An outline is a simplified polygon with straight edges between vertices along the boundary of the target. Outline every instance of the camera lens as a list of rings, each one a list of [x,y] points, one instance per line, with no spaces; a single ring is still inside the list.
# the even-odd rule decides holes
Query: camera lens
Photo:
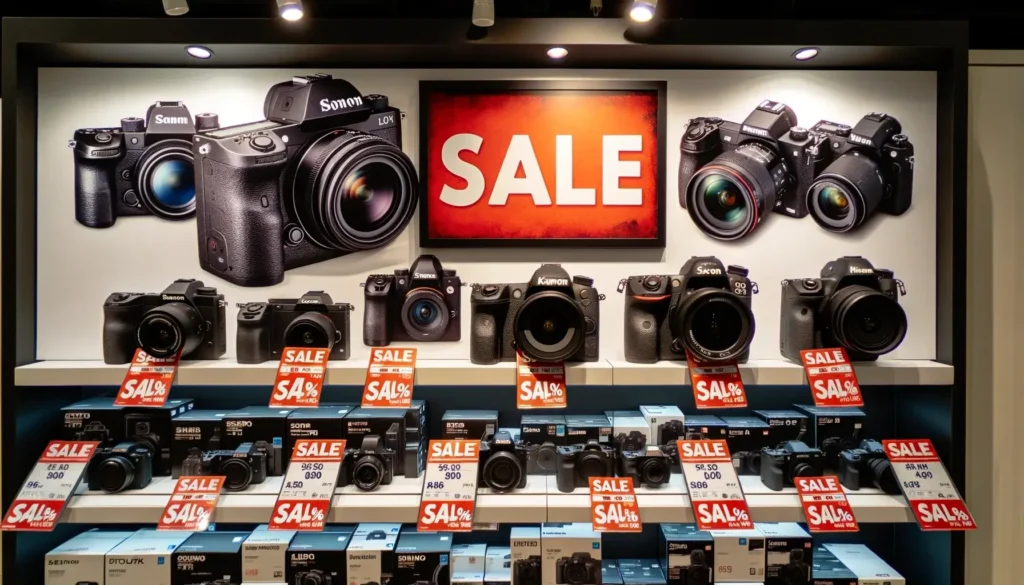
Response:
[[[379,458],[371,455],[364,455],[357,460],[353,466],[352,475],[352,483],[359,489],[365,491],[371,491],[377,488],[382,482],[385,470],[383,465]]]
[[[311,573],[306,573],[302,580],[302,585],[324,585],[324,582],[320,574],[315,572],[309,572]]]
[[[707,174],[697,186],[697,192],[701,198],[699,207],[717,226],[726,229],[746,223],[749,211],[746,198],[741,186],[734,180],[722,174]]]
[[[798,462],[793,465],[790,479],[801,477],[810,477],[821,474],[816,472],[812,465],[802,462]]]
[[[104,492],[113,493],[121,492],[129,487],[134,480],[135,474],[135,470],[134,466],[127,458],[120,456],[112,456],[102,462],[98,471],[99,475],[99,483],[101,488]]]
[[[670,468],[662,458],[645,458],[642,463],[639,470],[639,475],[641,483],[657,485],[665,483],[670,473]]]
[[[536,466],[540,471],[545,473],[554,472],[556,468],[557,458],[557,452],[554,446],[549,444],[534,447],[533,455]]]
[[[202,341],[205,321],[200,313],[192,306],[186,303],[171,302],[150,310],[143,316],[136,330],[136,338],[138,345],[150,355],[160,358],[170,357],[179,353],[184,357],[199,347]]]
[[[585,333],[584,315],[576,302],[566,294],[556,291],[541,291],[530,295],[520,308],[516,316],[513,329],[516,345],[528,358],[538,361],[556,362],[566,360],[575,354],[583,344]]]
[[[252,468],[248,463],[241,459],[235,458],[231,458],[224,461],[220,468],[220,473],[225,476],[224,489],[230,491],[240,491],[245,489],[250,485],[253,478],[253,472]]]
[[[540,576],[538,573],[537,566],[533,563],[523,560],[517,560],[517,582],[521,585],[534,585],[540,582]]]
[[[876,456],[876,457],[868,459],[866,464],[874,485],[877,488],[888,494],[899,494],[901,490],[895,475],[890,461],[884,456]]]
[[[840,289],[831,297],[824,308],[829,317],[830,327],[837,341],[848,349],[864,354],[876,356],[890,352],[900,345],[907,333],[907,320],[905,312],[898,302],[876,290],[862,285],[851,285]]]
[[[810,214],[821,227],[831,232],[846,232],[860,225],[875,211],[885,194],[885,184],[877,164],[869,157],[855,151],[837,158],[818,177],[807,192],[807,204]]]
[[[599,451],[584,451],[578,459],[576,465],[576,469],[579,476],[585,479],[610,475],[604,453]]]
[[[137,190],[144,206],[154,215],[168,219],[185,219],[194,215],[196,204],[196,192],[194,172],[194,160],[189,141],[173,139],[160,141],[147,149],[138,160],[135,175],[138,179]]]
[[[482,472],[484,481],[487,486],[496,491],[505,492],[514,490],[519,484],[524,474],[524,470],[519,460],[511,453],[507,451],[496,451],[489,456],[484,464]]]
[[[588,579],[587,571],[585,565],[579,562],[570,562],[565,568],[564,575],[568,585],[583,585],[587,583]]]
[[[293,319],[286,328],[284,334],[284,347],[304,347],[332,349],[334,344],[338,338],[338,334],[335,324],[326,315],[316,312],[306,312]]]
[[[396,190],[401,187],[401,180],[392,166],[379,162],[371,162],[350,172],[343,180],[341,186],[341,212],[347,223],[357,231],[366,232],[376,229],[393,210]]]
[[[710,361],[724,361],[737,359],[748,350],[753,338],[755,327],[754,317],[750,308],[731,292],[717,288],[702,288],[688,294],[677,306],[675,317],[672,323],[674,335],[682,340],[686,348],[698,358]]]
[[[441,338],[447,330],[450,320],[450,314],[444,299],[437,290],[429,288],[417,288],[407,292],[401,311],[402,321],[406,331],[414,340],[431,341]]]

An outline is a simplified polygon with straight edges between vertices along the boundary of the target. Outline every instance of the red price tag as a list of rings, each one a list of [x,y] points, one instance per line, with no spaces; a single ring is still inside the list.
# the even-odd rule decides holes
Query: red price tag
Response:
[[[754,525],[725,440],[679,440],[677,444],[682,470],[687,487],[696,522],[700,530],[743,530],[752,529]]]
[[[296,441],[278,498],[272,513],[268,529],[277,530],[323,531],[345,454],[346,440],[317,440],[301,439]]]
[[[937,454],[931,441],[927,439],[910,439],[906,440],[883,440],[882,443],[897,478],[921,529],[927,531],[958,531],[975,530],[977,526]]]
[[[417,531],[452,531],[467,532],[472,531],[476,497],[480,446],[480,440],[430,440],[426,472],[417,523]]]
[[[163,406],[169,397],[171,386],[175,378],[180,359],[180,353],[170,358],[157,358],[149,355],[140,348],[135,353],[114,403],[116,406],[157,407]]]
[[[330,351],[324,348],[285,348],[282,352],[269,406],[275,408],[316,407],[320,402]]]
[[[811,532],[859,532],[859,527],[845,493],[836,475],[822,477],[798,477],[793,479],[800,497],[808,527]]]
[[[567,404],[567,398],[564,363],[558,362],[535,362],[527,360],[521,353],[517,352],[516,380],[518,409],[557,408],[565,408]]]
[[[745,408],[748,404],[737,363],[733,361],[718,363],[703,362],[687,350],[687,361],[697,409]]]
[[[415,376],[416,348],[372,348],[362,399],[362,407],[386,407],[409,408],[411,404]]]
[[[165,530],[205,531],[211,522],[212,516],[225,480],[226,476],[182,476],[178,480],[158,524],[158,530]]]
[[[801,350],[801,357],[816,407],[859,407],[864,405],[862,393],[852,364],[843,348]]]
[[[642,532],[642,526],[632,478],[593,477],[589,481],[593,530],[601,532]]]
[[[7,531],[52,531],[64,508],[79,482],[100,442],[64,441],[51,441],[29,474],[0,524],[0,529]]]

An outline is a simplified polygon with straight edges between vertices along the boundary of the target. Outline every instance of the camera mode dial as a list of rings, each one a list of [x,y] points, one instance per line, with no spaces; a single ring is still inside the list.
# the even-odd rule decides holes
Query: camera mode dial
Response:
[[[196,131],[200,132],[219,128],[219,118],[218,114],[212,113],[202,113],[195,116],[195,123]]]
[[[576,275],[578,276],[573,276],[573,283],[579,285],[588,287],[592,287],[594,283],[594,279],[589,277]]]
[[[791,129],[789,133],[790,139],[797,141],[801,141],[806,140],[809,136],[809,130],[800,126],[798,126]]]
[[[835,135],[842,137],[847,137],[851,134],[852,128],[851,126],[844,124],[838,124],[835,129]]]
[[[126,132],[140,132],[145,130],[145,122],[143,118],[137,117],[127,117],[121,119],[121,129]]]
[[[250,146],[255,150],[262,152],[268,152],[274,149],[274,143],[273,139],[266,135],[257,135],[250,139]]]
[[[896,134],[891,137],[891,143],[896,146],[901,147],[905,146],[909,141],[909,137],[905,134],[899,133],[901,134]]]
[[[660,288],[661,284],[661,279],[656,276],[649,276],[643,280],[643,287],[650,291],[656,291]]]

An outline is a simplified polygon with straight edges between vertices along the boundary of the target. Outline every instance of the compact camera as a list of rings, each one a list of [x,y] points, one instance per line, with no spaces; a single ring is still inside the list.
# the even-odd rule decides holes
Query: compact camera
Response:
[[[877,488],[890,495],[897,495],[901,493],[901,489],[890,462],[880,442],[870,439],[866,439],[861,441],[857,448],[844,450],[838,455],[838,477],[842,485],[848,489],[857,490],[862,487]]]
[[[295,585],[332,585],[332,580],[331,576],[318,569],[314,569],[309,571],[302,571],[295,573]]]
[[[528,445],[525,447],[527,455],[527,475],[555,475],[558,461],[557,446],[549,441],[539,445]]]
[[[620,451],[639,451],[646,448],[646,435],[640,431],[634,430],[627,433],[618,433],[615,437],[615,443]]]
[[[789,553],[789,562],[785,565],[779,568],[779,576],[785,585],[811,585],[811,569],[810,560],[803,549],[792,549]]]
[[[575,445],[564,447],[559,447],[557,451],[558,458],[555,476],[557,489],[564,493],[571,493],[578,487],[589,488],[589,478],[594,477],[614,477],[616,454],[612,447],[602,445],[594,439],[583,445]]]
[[[267,286],[281,283],[287,270],[331,259],[353,252],[376,249],[393,241],[411,220],[416,205],[418,181],[413,163],[401,150],[401,111],[389,106],[386,95],[361,95],[350,82],[322,74],[298,77],[270,87],[264,105],[264,121],[200,132],[192,145],[202,172],[197,172],[196,209],[200,265],[208,271],[240,286]]]
[[[341,486],[353,485],[361,491],[373,491],[381,485],[391,485],[393,478],[396,452],[381,440],[380,435],[364,435],[361,440],[360,448],[346,450],[339,481]]]
[[[213,287],[206,287],[201,280],[177,279],[161,293],[141,293],[119,292],[110,294],[104,302],[103,351],[105,364],[123,364],[131,361],[137,348],[141,348],[152,357],[168,358],[180,353],[181,357],[196,360],[210,360],[220,358],[226,351],[225,306],[224,296]]]
[[[762,450],[760,476],[763,484],[770,489],[780,491],[786,487],[794,487],[794,477],[814,477],[823,475],[824,461],[824,455],[821,450],[809,446],[801,441],[794,440],[783,443],[779,448],[766,448]]]
[[[784,281],[781,309],[780,347],[782,356],[799,363],[801,350],[843,347],[851,361],[875,361],[879,356],[895,350],[905,338],[908,327],[907,316],[897,300],[906,292],[902,281],[895,279],[893,271],[875,268],[867,259],[857,256],[847,256],[828,262],[821,271],[820,278],[793,279]]]
[[[710,585],[712,581],[711,578],[711,567],[708,566],[705,550],[694,550],[690,552],[689,565],[681,568],[681,585]]]
[[[413,263],[410,269],[397,269],[393,275],[370,275],[365,283],[364,342],[367,346],[374,347],[386,346],[393,342],[426,341],[459,341],[461,337],[461,281],[454,270],[444,269],[438,259],[431,255],[421,255]]]
[[[559,585],[592,585],[600,582],[601,572],[601,562],[591,557],[590,553],[584,552],[575,552],[569,557],[561,557],[556,561],[555,582]]]
[[[508,492],[526,487],[528,456],[526,447],[514,441],[510,433],[506,431],[499,431],[481,441],[479,460],[480,464],[480,480],[483,485],[497,492]]]
[[[193,165],[192,140],[197,131],[218,126],[217,114],[200,114],[194,119],[181,101],[159,101],[148,108],[145,119],[137,117],[122,117],[120,127],[78,129],[68,145],[74,149],[75,171],[75,215],[78,222],[90,228],[110,228],[118,217],[149,215],[171,220],[187,219],[194,215],[196,207],[195,175]]]
[[[267,476],[267,456],[254,443],[243,443],[233,450],[202,451],[196,448],[191,449],[183,462],[181,476],[200,476],[221,475],[225,476],[224,491],[243,491],[251,485],[264,483]]]
[[[347,360],[350,355],[350,317],[354,306],[346,303],[334,303],[330,295],[322,291],[310,291],[297,299],[270,299],[266,302],[240,303],[238,307],[236,342],[237,359],[239,363],[253,364],[280,359],[283,348],[320,348],[329,350],[329,360]]]
[[[659,275],[633,276],[620,282],[619,289],[626,292],[626,303],[624,315],[624,349],[627,362],[654,363],[660,360],[686,360],[688,350],[696,359],[704,361],[746,361],[756,324],[751,308],[752,295],[757,292],[757,286],[748,277],[748,269],[737,266],[726,267],[716,257],[691,257],[681,268],[678,275]]]
[[[521,558],[514,561],[513,566],[513,574],[512,583],[515,585],[541,585],[542,569],[542,563],[540,555],[531,555],[526,558]]]
[[[559,264],[543,264],[533,275],[528,283],[474,285],[471,297],[472,320],[470,357],[473,364],[493,364],[503,361],[515,361],[517,349],[528,360],[543,362],[590,362],[599,360],[599,301],[603,298],[594,287],[593,279],[582,276],[571,277]]]
[[[147,443],[127,441],[111,446],[100,447],[89,462],[86,474],[88,490],[100,490],[110,493],[116,493],[131,489],[140,489],[149,485],[153,476],[153,450]]]
[[[656,487],[669,484],[672,466],[672,458],[661,449],[654,447],[648,447],[647,449],[634,451],[621,451],[618,459],[619,477],[631,477],[635,486]]]

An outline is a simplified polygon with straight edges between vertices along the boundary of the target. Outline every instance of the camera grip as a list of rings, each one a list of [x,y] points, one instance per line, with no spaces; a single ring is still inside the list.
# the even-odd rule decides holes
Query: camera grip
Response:
[[[236,332],[236,350],[238,364],[259,364],[271,359],[270,344],[270,330],[269,323],[259,320],[248,321],[239,319]]]
[[[659,321],[654,313],[650,310],[652,302],[638,300],[632,296],[626,296],[626,305],[624,313],[624,349],[626,361],[632,363],[654,363],[658,361]]]
[[[75,165],[75,216],[77,221],[83,225],[93,228],[105,228],[113,226],[116,220],[115,211],[115,199],[117,195],[115,191],[114,173],[115,160],[94,160],[82,158],[76,158]]]
[[[373,296],[366,296],[365,301],[363,325],[363,340],[365,345],[369,347],[377,347],[388,346],[391,341],[389,333],[388,313],[387,309],[388,301],[387,297]]]
[[[498,363],[501,358],[500,346],[505,322],[498,323],[498,313],[493,306],[472,306],[472,314],[470,355],[471,363],[481,365],[490,365]]]
[[[816,297],[809,297],[798,295],[785,291],[782,300],[780,332],[780,352],[785,358],[801,363],[801,350],[815,349],[815,313],[820,300]]]
[[[105,364],[125,364],[131,362],[138,345],[136,339],[136,328],[141,316],[141,310],[130,307],[116,307],[104,306],[104,322],[102,336],[103,355]]]
[[[574,458],[560,458],[561,460],[556,463],[556,486],[559,491],[563,493],[571,493],[575,491],[575,462]]]

